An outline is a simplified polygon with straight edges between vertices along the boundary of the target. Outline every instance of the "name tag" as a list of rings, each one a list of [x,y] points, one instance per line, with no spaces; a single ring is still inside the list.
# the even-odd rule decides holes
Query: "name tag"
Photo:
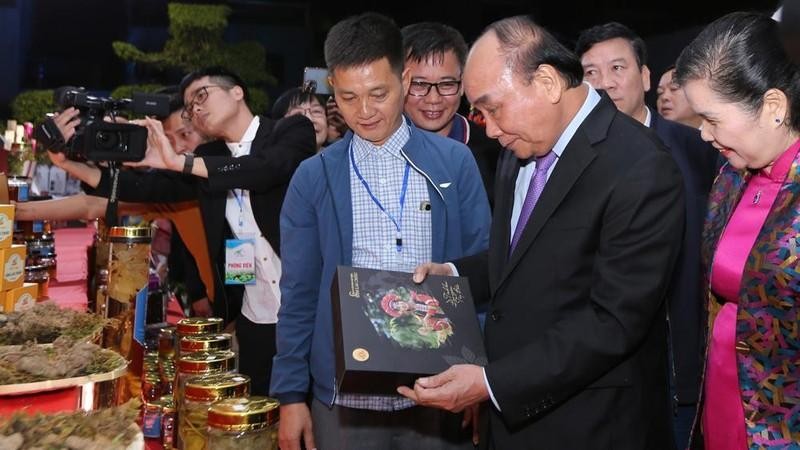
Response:
[[[225,285],[256,285],[255,260],[255,238],[248,238],[246,239],[230,239],[226,240],[225,253]]]

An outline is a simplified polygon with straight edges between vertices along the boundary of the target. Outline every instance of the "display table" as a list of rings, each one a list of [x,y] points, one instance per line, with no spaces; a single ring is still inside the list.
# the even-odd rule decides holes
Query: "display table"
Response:
[[[62,228],[54,230],[57,259],[57,271],[55,279],[51,280],[49,286],[49,297],[60,306],[80,310],[86,310],[88,304],[87,293],[87,277],[89,273],[88,260],[88,248],[92,245],[95,229],[89,226],[81,228]],[[0,399],[0,416],[23,410],[29,413],[51,413],[77,410],[82,407],[81,387],[66,388],[26,395],[4,396]],[[172,325],[185,316],[175,296],[170,296],[167,321]]]

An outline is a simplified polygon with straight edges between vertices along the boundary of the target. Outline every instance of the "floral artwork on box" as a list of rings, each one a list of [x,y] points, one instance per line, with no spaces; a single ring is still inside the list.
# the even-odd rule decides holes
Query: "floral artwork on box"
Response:
[[[454,334],[453,325],[437,299],[427,293],[417,291],[402,286],[372,294],[364,294],[363,312],[370,321],[378,334],[388,339],[396,346],[417,350],[441,348],[448,343],[448,338]]]

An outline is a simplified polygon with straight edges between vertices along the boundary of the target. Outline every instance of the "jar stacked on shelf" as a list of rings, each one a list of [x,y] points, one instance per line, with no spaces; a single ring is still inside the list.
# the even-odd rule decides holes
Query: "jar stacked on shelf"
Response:
[[[279,413],[279,405],[277,401],[266,397],[253,396],[248,398],[232,398],[218,401],[209,408],[208,415],[208,449],[221,450],[257,449],[270,450],[277,450],[277,437]]]
[[[277,443],[278,401],[264,397],[248,397],[250,390],[249,377],[236,373],[236,353],[232,351],[232,335],[222,332],[223,322],[220,318],[187,318],[179,321],[175,327],[165,326],[160,329],[156,346],[144,357],[143,396],[143,426],[148,426],[146,436],[159,438],[164,449],[178,448],[184,450],[215,448],[225,442],[239,442],[240,448],[249,448],[247,442],[270,443],[257,448],[276,449]]]
[[[250,378],[244,375],[236,374],[224,374],[208,376],[197,376],[187,379],[184,387],[183,398],[179,407],[178,448],[182,450],[203,450],[207,448],[208,442],[208,422],[209,408],[218,401],[226,399],[248,397],[250,390]]]
[[[49,222],[45,221],[34,221],[31,230],[31,234],[24,234],[24,240],[27,250],[27,254],[25,272],[25,281],[31,283],[35,283],[39,286],[38,291],[38,301],[49,299],[48,289],[50,281],[56,278],[57,264],[57,257],[55,249],[55,240]]]
[[[36,220],[34,221],[16,221],[14,226],[13,243],[17,245],[24,245],[28,251],[25,259],[24,282],[37,285],[37,301],[48,300],[48,289],[50,281],[56,277],[57,257],[55,249],[55,241],[50,222],[46,220]],[[12,176],[8,178],[9,199],[18,203],[24,203],[32,200],[30,193],[31,179],[23,176]]]

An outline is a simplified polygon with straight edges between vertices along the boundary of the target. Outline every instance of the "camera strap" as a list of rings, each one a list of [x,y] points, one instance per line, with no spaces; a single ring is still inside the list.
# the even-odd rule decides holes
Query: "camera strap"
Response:
[[[108,200],[105,217],[106,226],[110,228],[118,225],[118,190],[119,174],[120,170],[118,164],[115,162],[110,162],[109,167],[111,178],[111,184],[112,182],[111,191]]]

